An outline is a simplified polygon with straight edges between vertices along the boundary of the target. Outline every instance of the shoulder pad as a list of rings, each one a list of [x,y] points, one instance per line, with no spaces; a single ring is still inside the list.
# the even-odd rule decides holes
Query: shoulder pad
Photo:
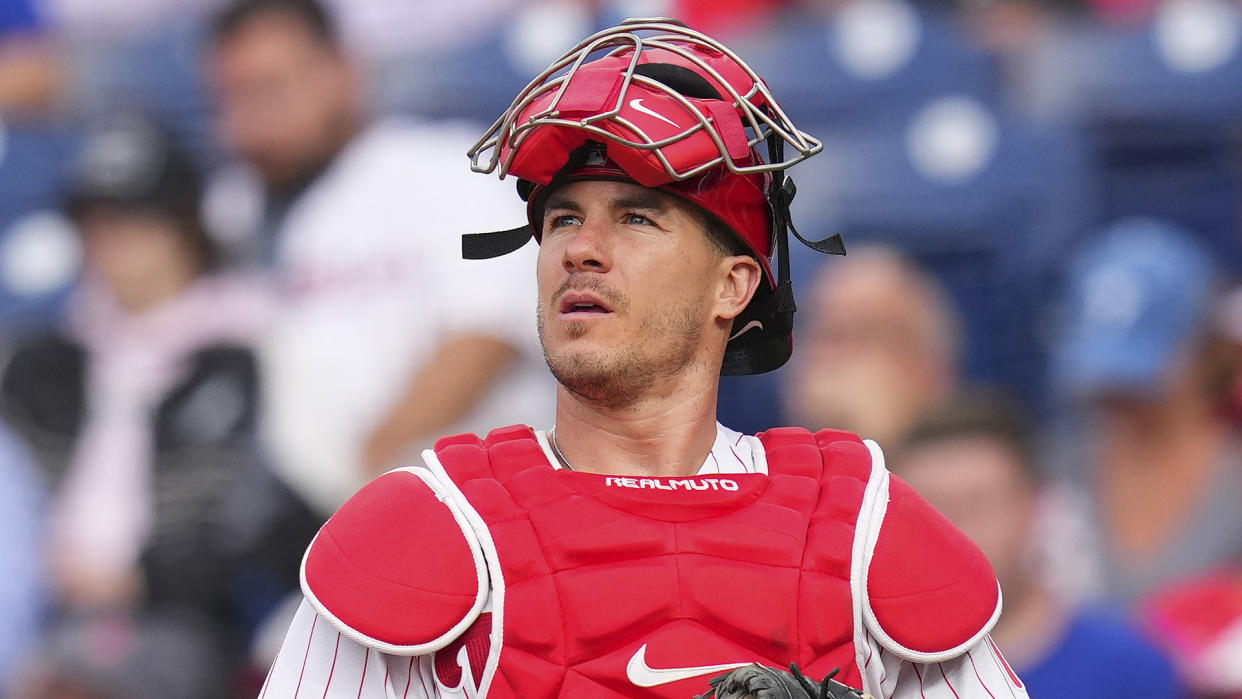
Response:
[[[477,538],[454,494],[425,469],[406,467],[387,472],[361,489],[323,525],[308,549],[302,564],[302,589],[312,606],[349,638],[380,651],[400,655],[428,654],[445,646],[467,629],[483,609],[488,590],[486,570]]]
[[[983,639],[999,617],[1001,605],[999,585],[991,566],[979,548],[903,480],[889,474],[887,506],[869,514],[882,516],[873,552],[869,561],[863,615],[868,629],[884,647],[906,660],[923,663],[941,662],[958,656]]]
[[[851,433],[839,430],[826,429],[813,433],[801,427],[783,427],[770,429],[756,435],[763,445],[770,475],[790,474],[807,476],[818,479],[842,475],[842,470],[850,471],[849,462],[859,460],[849,458],[856,450],[862,454],[862,460],[861,477],[865,482],[870,471],[870,459],[859,437]],[[847,456],[843,461],[842,454]]]

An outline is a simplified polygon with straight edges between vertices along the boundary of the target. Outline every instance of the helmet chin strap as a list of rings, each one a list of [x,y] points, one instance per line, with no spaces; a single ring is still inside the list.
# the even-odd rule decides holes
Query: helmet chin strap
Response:
[[[515,228],[490,232],[462,234],[462,253],[463,259],[477,260],[498,257],[518,250],[531,240],[535,232],[529,223]],[[553,184],[566,173],[572,173],[587,164],[593,155],[606,153],[606,146],[598,141],[587,141],[570,153],[565,164],[553,179]],[[517,182],[518,194],[523,201],[528,201],[535,188],[535,183],[520,178]]]
[[[776,321],[782,325],[784,331],[792,331],[793,317],[796,310],[792,287],[788,235],[790,231],[804,245],[823,254],[845,255],[846,251],[842,236],[838,233],[818,241],[811,241],[800,235],[792,223],[790,208],[797,191],[794,181],[785,174],[783,168],[773,171],[769,200],[771,205],[777,258],[777,282],[774,296],[775,306],[774,313]],[[769,162],[783,162],[784,140],[773,134],[766,139],[768,150]]]
[[[488,259],[501,256],[515,251],[521,248],[531,240],[533,233],[528,223],[518,227],[499,231],[466,234],[462,234],[462,259],[475,260]]]

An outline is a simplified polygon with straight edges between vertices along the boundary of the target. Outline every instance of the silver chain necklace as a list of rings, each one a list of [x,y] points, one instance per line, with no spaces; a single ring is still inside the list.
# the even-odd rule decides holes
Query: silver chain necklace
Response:
[[[562,466],[571,471],[576,471],[564,455],[559,447],[558,443],[555,436],[555,425],[547,433],[549,443]]]

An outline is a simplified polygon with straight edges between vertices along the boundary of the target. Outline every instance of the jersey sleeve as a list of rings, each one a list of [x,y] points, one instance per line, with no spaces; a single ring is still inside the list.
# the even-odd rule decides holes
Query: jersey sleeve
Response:
[[[869,638],[865,653],[867,658],[865,671],[868,691],[875,696],[893,699],[1027,699],[1028,695],[1024,685],[988,635],[954,659],[925,664],[905,660],[886,648],[873,638]]]
[[[413,656],[391,656],[362,645],[345,636],[303,600],[301,605],[287,633],[281,649],[268,675],[258,699],[296,699],[300,697],[313,697],[361,699],[387,699],[391,697],[403,697],[407,699],[434,699],[438,696],[427,673],[429,658]]]

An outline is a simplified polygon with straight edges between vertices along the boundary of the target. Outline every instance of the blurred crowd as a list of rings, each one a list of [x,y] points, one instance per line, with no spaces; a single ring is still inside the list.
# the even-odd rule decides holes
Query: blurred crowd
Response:
[[[850,255],[826,261],[804,248],[791,257],[800,306],[793,361],[773,374],[722,379],[720,421],[748,433],[783,424],[851,429],[885,446],[888,464],[984,548],[1001,578],[1005,610],[994,635],[1034,697],[1242,697],[1242,59],[1242,4],[1229,0],[330,0],[0,0],[0,480],[0,696],[165,699],[255,696],[297,601],[299,557],[321,522],[368,478],[414,458],[438,436],[519,422],[549,427],[554,390],[535,339],[533,249],[483,263],[460,260],[460,234],[511,228],[525,219],[511,182],[471,174],[465,152],[529,79],[578,39],[628,16],[675,16],[728,42],[761,73],[796,124],[825,142],[824,153],[795,169],[794,221],[807,238],[842,232]]]

